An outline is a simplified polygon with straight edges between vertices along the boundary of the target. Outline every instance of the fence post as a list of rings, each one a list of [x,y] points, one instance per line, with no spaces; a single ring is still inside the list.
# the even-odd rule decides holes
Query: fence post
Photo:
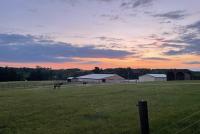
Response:
[[[147,101],[141,100],[143,101],[139,101],[138,103],[138,107],[140,119],[140,124],[141,134],[149,134],[149,125],[148,114],[148,110]]]

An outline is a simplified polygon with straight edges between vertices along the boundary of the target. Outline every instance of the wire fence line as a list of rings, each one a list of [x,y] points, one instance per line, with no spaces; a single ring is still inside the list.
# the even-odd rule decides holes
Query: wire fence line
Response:
[[[178,134],[193,126],[196,124],[198,124],[200,121],[200,120],[197,121],[187,126],[180,130],[173,134]]]
[[[194,116],[199,114],[200,113],[200,109],[199,111],[197,111],[189,115],[174,123],[171,123],[171,124],[164,127],[159,130],[158,133],[159,133],[168,128],[171,126],[173,126],[178,125],[178,124],[188,120],[189,119]],[[200,121],[199,119],[198,121]]]

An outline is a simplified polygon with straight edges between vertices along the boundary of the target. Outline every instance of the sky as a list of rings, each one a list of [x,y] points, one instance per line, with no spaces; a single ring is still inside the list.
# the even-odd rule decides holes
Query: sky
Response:
[[[133,68],[185,68],[195,70],[200,70],[200,0],[0,0],[0,66],[25,67],[34,67],[38,66],[54,68],[54,69],[69,68],[91,69],[97,66],[103,68],[132,67]]]

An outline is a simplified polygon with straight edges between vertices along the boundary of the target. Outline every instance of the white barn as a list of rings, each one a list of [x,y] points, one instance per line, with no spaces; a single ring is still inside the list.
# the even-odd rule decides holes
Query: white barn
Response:
[[[145,82],[158,81],[167,81],[167,76],[164,74],[144,74],[146,75],[139,76],[139,82]]]
[[[121,82],[125,80],[124,78],[116,74],[88,74],[90,75],[86,75],[78,77],[77,76],[78,81],[82,82],[97,83],[102,83],[117,82]]]

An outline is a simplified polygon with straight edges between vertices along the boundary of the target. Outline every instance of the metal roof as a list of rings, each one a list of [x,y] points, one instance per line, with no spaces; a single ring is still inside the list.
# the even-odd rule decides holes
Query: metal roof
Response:
[[[158,78],[166,78],[167,77],[166,74],[145,74],[147,75]]]
[[[74,79],[74,77],[69,77],[66,79]]]
[[[88,74],[90,75],[86,75],[78,77],[76,78],[80,79],[103,79],[117,75],[115,74]]]

